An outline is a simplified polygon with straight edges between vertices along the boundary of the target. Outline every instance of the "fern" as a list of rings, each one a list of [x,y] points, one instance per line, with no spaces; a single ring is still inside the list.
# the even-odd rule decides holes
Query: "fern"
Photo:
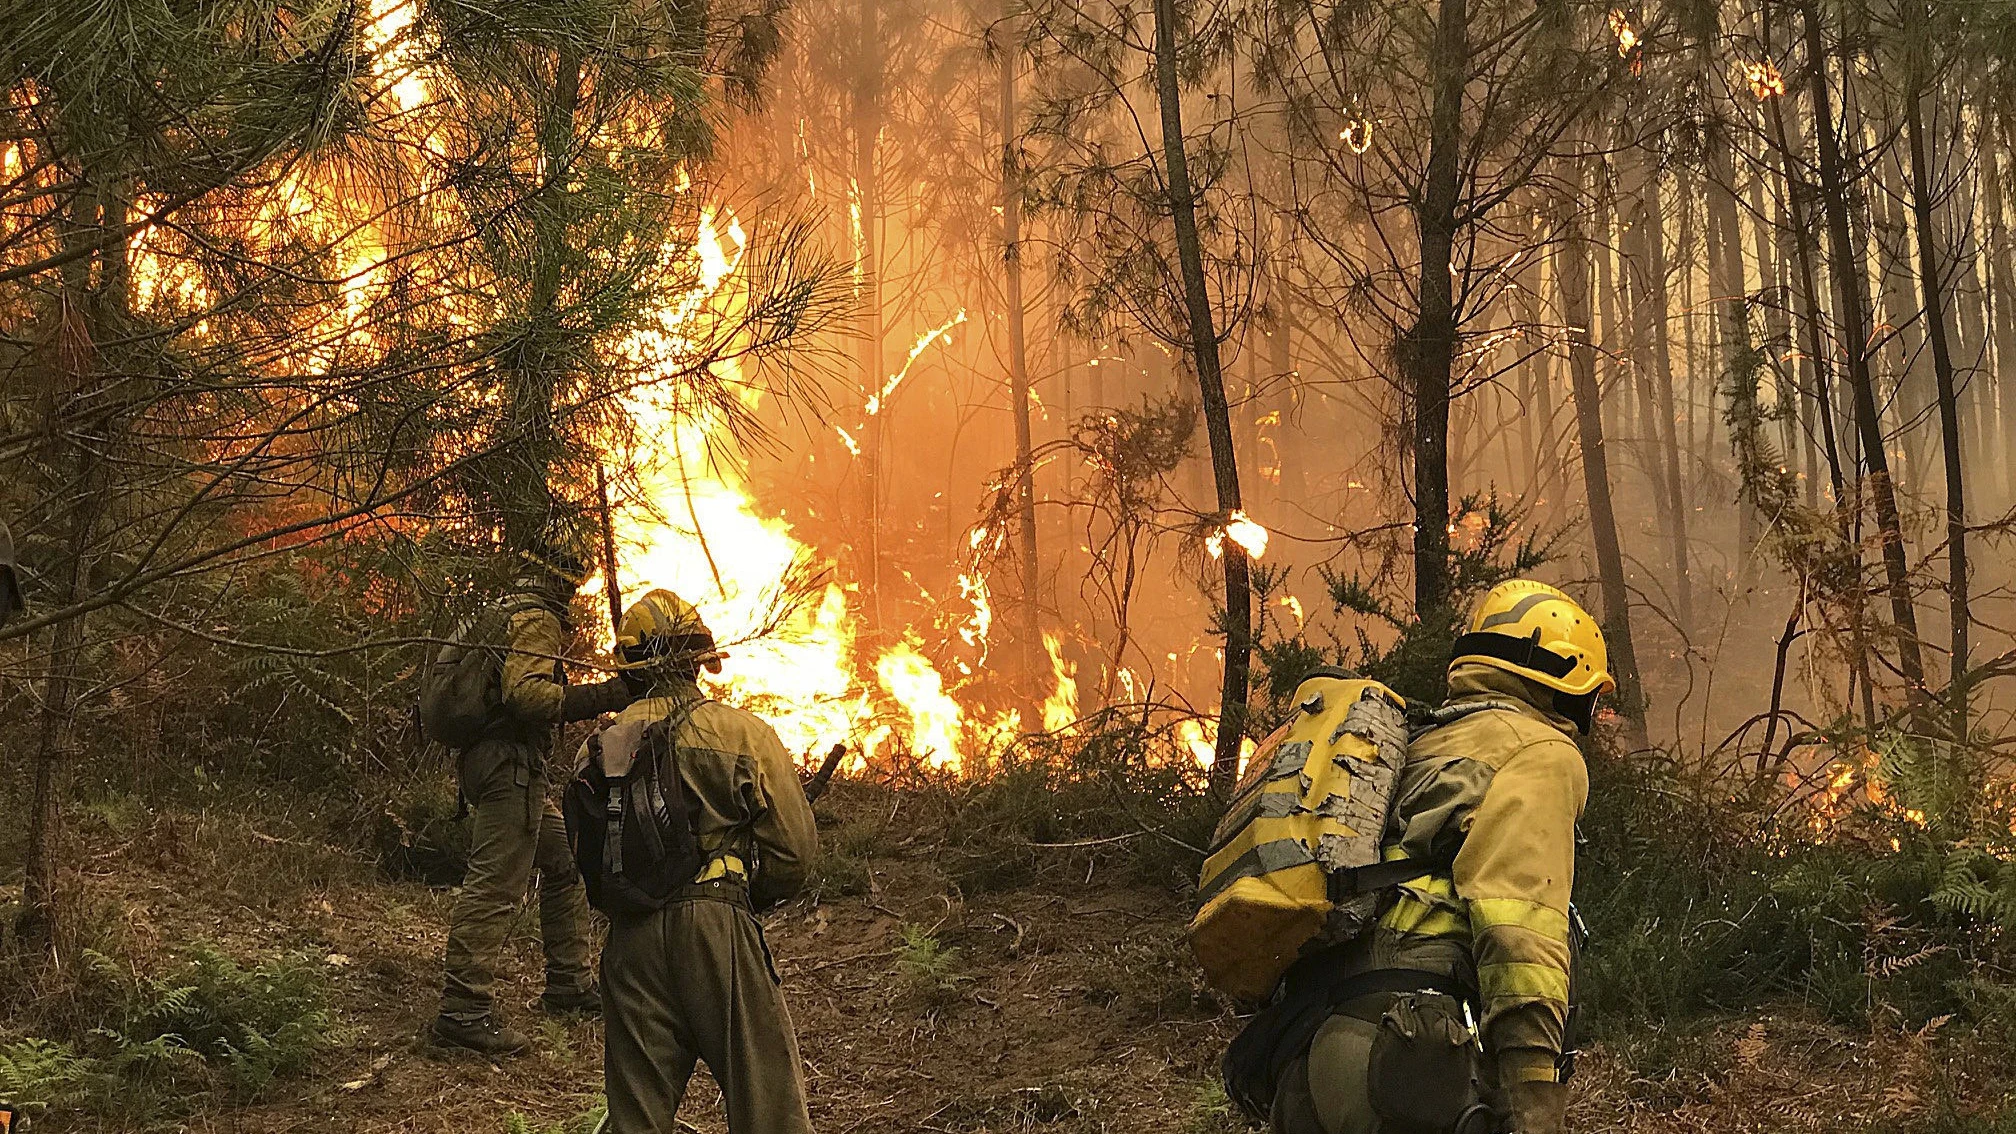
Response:
[[[91,1081],[102,1074],[95,1060],[76,1055],[68,1045],[41,1038],[29,1038],[0,1047],[0,1097],[13,1102],[51,1106],[68,1105],[86,1092]]]
[[[1979,923],[2007,928],[2016,927],[2016,903],[2002,890],[1990,885],[1990,881],[1999,882],[2003,864],[1992,856],[1978,850],[1961,848],[1946,856],[1937,885],[1926,899],[1943,914]]]
[[[906,923],[900,928],[901,942],[896,951],[896,967],[910,983],[930,1000],[941,1001],[949,997],[964,983],[972,979],[960,971],[962,963],[961,949],[944,946],[935,936],[921,926]]]

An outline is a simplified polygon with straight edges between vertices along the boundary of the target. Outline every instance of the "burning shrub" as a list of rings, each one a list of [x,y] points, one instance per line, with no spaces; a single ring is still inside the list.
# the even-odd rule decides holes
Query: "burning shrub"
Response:
[[[1038,738],[989,777],[958,786],[944,866],[961,886],[979,891],[1015,889],[1042,881],[1089,878],[1103,862],[1123,863],[1134,878],[1183,893],[1196,882],[1202,850],[1223,806],[1207,793],[1204,771],[1182,741],[1180,725],[1188,717],[1147,707],[1105,710],[1086,719],[1075,734]]]

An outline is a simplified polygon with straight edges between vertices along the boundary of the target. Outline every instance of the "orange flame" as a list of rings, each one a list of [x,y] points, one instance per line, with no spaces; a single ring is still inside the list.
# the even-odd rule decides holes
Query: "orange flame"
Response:
[[[1747,64],[1744,69],[1744,77],[1756,98],[1761,101],[1784,95],[1786,91],[1786,85],[1781,73],[1769,60]]]
[[[834,561],[801,538],[790,523],[759,508],[743,475],[717,455],[724,420],[718,407],[680,403],[676,380],[663,391],[643,389],[624,402],[640,437],[649,445],[634,461],[643,506],[618,509],[619,579],[626,595],[664,586],[695,604],[729,654],[722,676],[707,679],[711,694],[762,715],[802,761],[840,741],[854,744],[853,772],[905,746],[929,768],[956,771],[966,767],[969,756],[1003,743],[1019,731],[1020,719],[1012,711],[983,721],[963,708],[918,640],[909,637],[870,660],[859,649],[848,587],[831,580],[805,588],[806,576],[833,572]],[[731,318],[743,300],[743,289],[725,286],[740,269],[748,237],[731,213],[704,210],[691,254],[696,285],[659,316],[660,329],[639,336],[632,349],[642,358],[664,358],[667,376],[676,375],[684,340],[705,320]],[[962,575],[961,590],[974,609],[959,636],[984,652],[993,614],[983,578]],[[714,364],[751,410],[760,398],[757,385],[740,379],[731,360]],[[965,317],[963,313],[918,341],[911,360]],[[907,363],[881,395],[885,397],[908,370]],[[851,451],[858,447],[844,429],[838,432]]]
[[[1222,558],[1224,541],[1228,539],[1245,551],[1250,558],[1258,560],[1264,556],[1269,538],[1269,533],[1266,528],[1252,520],[1241,510],[1235,509],[1229,513],[1225,526],[1206,534],[1205,542],[1208,553],[1214,558]]]
[[[1076,665],[1068,662],[1062,656],[1060,640],[1056,634],[1046,631],[1042,635],[1051,666],[1054,688],[1043,704],[1043,728],[1049,732],[1061,732],[1075,725],[1079,719]]]

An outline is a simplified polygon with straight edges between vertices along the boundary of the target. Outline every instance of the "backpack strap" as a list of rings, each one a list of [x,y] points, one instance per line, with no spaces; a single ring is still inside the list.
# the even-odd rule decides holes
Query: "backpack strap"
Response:
[[[1418,739],[1426,732],[1449,725],[1477,713],[1494,710],[1521,713],[1527,711],[1525,706],[1506,698],[1485,698],[1447,704],[1432,708],[1421,708],[1410,702],[1409,710],[1410,740]]]
[[[1342,904],[1358,896],[1384,891],[1431,874],[1436,867],[1427,861],[1415,859],[1394,859],[1333,872],[1327,875],[1327,898],[1334,904]]]

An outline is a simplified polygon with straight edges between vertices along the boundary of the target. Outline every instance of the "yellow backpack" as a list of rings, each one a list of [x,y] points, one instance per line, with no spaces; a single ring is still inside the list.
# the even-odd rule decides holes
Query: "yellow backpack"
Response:
[[[1407,750],[1408,727],[1404,700],[1376,681],[1353,678],[1338,670],[1323,668],[1297,686],[1295,715],[1254,751],[1215,835],[1199,883],[1199,908],[1189,927],[1189,941],[1210,985],[1240,999],[1262,1000],[1307,946],[1348,942],[1378,917],[1381,891],[1427,872],[1424,866],[1404,861],[1382,863],[1380,845]]]

